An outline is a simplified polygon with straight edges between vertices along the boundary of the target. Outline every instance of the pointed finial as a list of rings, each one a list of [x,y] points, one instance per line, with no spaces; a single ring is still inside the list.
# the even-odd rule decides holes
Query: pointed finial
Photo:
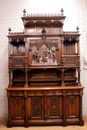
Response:
[[[79,32],[79,27],[77,25],[77,29],[76,27],[77,32]]]
[[[26,10],[24,8],[23,13],[24,13],[23,16],[26,16]]]
[[[42,34],[46,34],[46,31],[43,27],[42,32]]]
[[[61,8],[61,15],[65,15],[62,13],[64,12],[63,8]]]
[[[42,32],[42,39],[46,39],[46,31],[43,27]]]
[[[11,32],[11,28],[9,26],[8,32],[9,30],[9,34]]]

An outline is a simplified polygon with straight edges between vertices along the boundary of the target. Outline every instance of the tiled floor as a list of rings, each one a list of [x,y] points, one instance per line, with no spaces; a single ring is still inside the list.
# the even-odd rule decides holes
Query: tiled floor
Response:
[[[26,130],[24,129],[29,130],[87,130],[87,117],[84,117],[84,126],[81,126],[75,125],[63,127],[64,126],[33,126],[35,127],[32,126],[27,128],[23,127],[15,127],[7,128],[6,124],[6,120],[4,119],[0,120],[0,130]]]

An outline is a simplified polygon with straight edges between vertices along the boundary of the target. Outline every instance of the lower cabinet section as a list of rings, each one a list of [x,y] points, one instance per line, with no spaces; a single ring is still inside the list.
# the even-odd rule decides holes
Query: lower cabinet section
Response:
[[[33,125],[60,125],[65,126],[71,124],[76,124],[81,126],[85,124],[84,123],[82,115],[82,100],[83,88],[82,86],[78,86],[72,87],[73,86],[65,87],[54,86],[47,89],[47,87],[42,87],[36,88],[38,87],[20,88],[10,88],[10,87],[5,90],[7,90],[8,102],[8,119],[7,126],[9,127],[14,126],[18,126],[16,125],[22,126],[20,125],[27,127]]]

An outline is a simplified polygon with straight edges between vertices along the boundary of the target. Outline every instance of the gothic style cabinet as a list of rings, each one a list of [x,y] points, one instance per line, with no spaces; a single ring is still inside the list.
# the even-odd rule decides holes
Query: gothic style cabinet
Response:
[[[11,32],[11,28],[9,28],[8,41],[9,39],[8,51],[9,65],[8,63],[9,73],[9,84],[7,88],[6,88],[8,100],[8,120],[7,125],[8,127],[20,125],[27,127],[31,125],[61,125],[65,126],[71,124],[76,124],[81,126],[84,125],[82,114],[82,103],[83,87],[80,82],[80,61],[79,38],[79,29],[77,26],[77,31],[71,32],[63,32],[64,19],[66,18],[63,13],[63,9],[61,9],[61,15],[34,15],[26,15],[26,11],[24,9],[22,19],[24,27],[24,32],[19,32],[15,33]]]

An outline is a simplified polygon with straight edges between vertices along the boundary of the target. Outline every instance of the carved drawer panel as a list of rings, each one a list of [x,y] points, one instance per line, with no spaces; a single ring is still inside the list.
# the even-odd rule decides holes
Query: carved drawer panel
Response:
[[[43,96],[43,91],[38,90],[40,91],[36,90],[35,91],[33,90],[31,91],[29,91],[27,92],[28,96]]]
[[[44,91],[44,95],[50,96],[53,95],[62,95],[62,90],[47,90],[49,91]]]
[[[80,94],[80,90],[67,90],[66,93],[66,95],[79,95]]]
[[[24,96],[24,91],[8,91],[8,94],[11,96]]]

